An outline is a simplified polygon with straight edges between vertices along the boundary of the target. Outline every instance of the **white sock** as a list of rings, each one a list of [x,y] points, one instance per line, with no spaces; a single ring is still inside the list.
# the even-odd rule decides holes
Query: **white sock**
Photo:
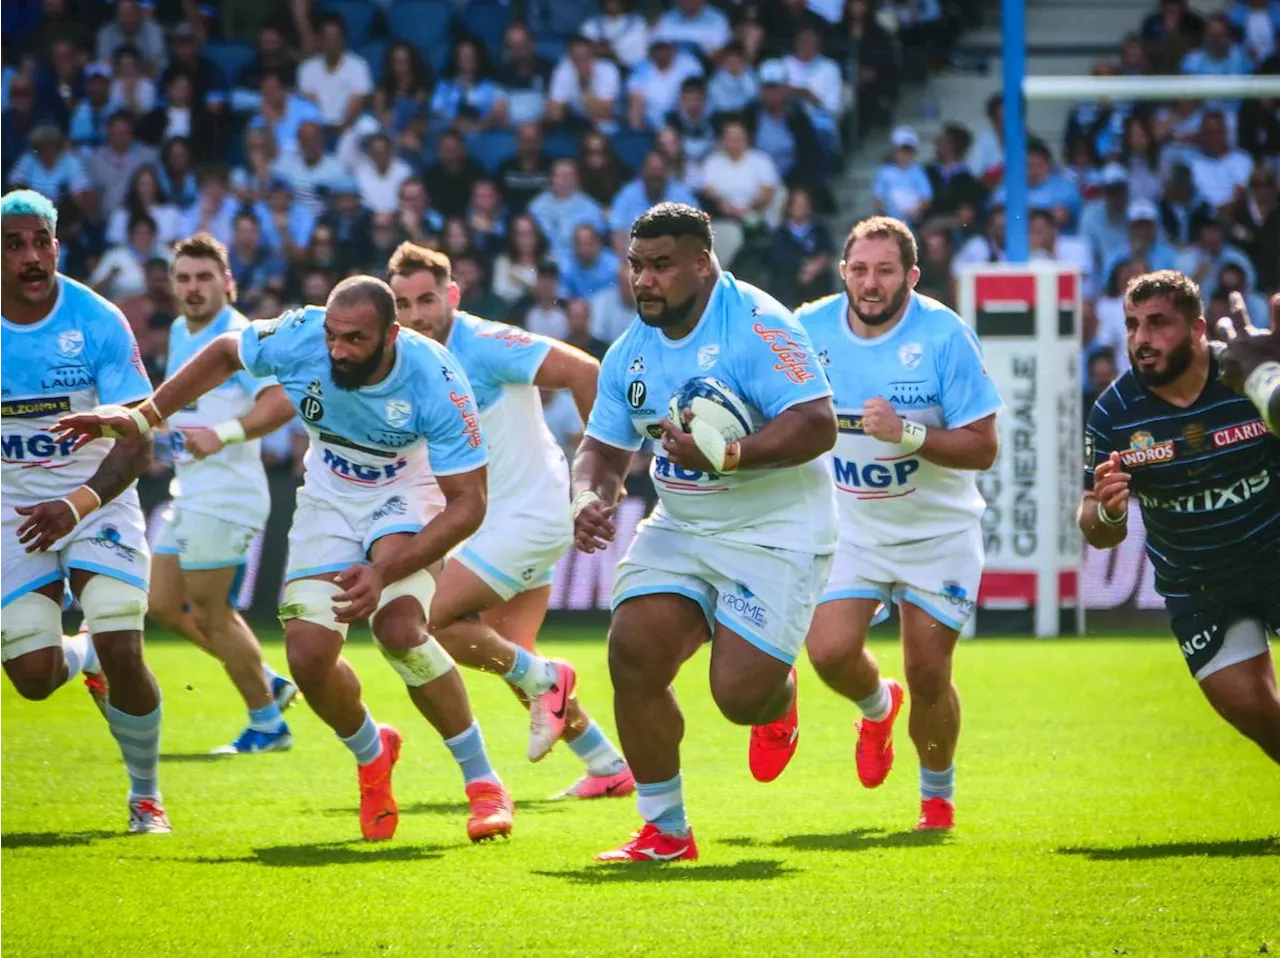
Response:
[[[866,698],[856,701],[855,704],[860,710],[866,719],[873,722],[880,721],[888,717],[892,709],[892,699],[888,685],[881,679],[876,692]]]
[[[551,661],[532,654],[517,646],[515,650],[515,660],[511,668],[504,676],[511,684],[519,688],[531,697],[537,697],[549,691],[556,683],[558,676],[557,669]]]
[[[82,672],[96,673],[100,671],[100,667],[93,642],[88,633],[82,632],[72,636],[64,636],[62,643],[64,654],[68,667],[69,679]]]

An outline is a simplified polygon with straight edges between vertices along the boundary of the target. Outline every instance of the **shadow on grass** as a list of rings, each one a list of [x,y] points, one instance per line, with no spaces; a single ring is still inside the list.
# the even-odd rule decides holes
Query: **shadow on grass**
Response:
[[[1183,857],[1199,857],[1224,858],[1280,856],[1280,837],[1271,836],[1265,838],[1194,842],[1185,842],[1106,847],[1072,846],[1055,849],[1060,854],[1081,856],[1096,861],[1131,861]]]
[[[893,832],[886,832],[876,829],[854,829],[847,832],[788,835],[771,842],[762,842],[754,838],[744,837],[722,839],[716,843],[737,847],[759,847],[782,848],[804,851],[847,851],[852,852],[883,848],[914,848],[935,846],[947,843],[950,834],[940,830]]]
[[[347,865],[373,863],[415,862],[442,858],[446,847],[437,845],[390,845],[348,841],[337,842],[272,846],[253,849],[250,855],[227,857],[210,856],[180,859],[184,862],[203,864],[257,864],[267,867],[299,867],[310,868],[334,865]]]
[[[400,804],[399,809],[401,815],[410,814],[456,816],[466,816],[471,808],[466,801],[452,801],[450,802],[420,802]],[[565,811],[568,803],[563,801],[548,799],[527,799],[516,802],[516,814],[529,813],[539,814],[551,812],[556,813]],[[323,809],[322,814],[333,816],[351,816],[359,814],[356,806],[346,806]]]
[[[200,763],[224,761],[235,756],[213,754],[209,752],[188,752],[186,753],[162,753],[159,758],[162,763]]]
[[[594,885],[630,883],[749,881],[766,881],[798,873],[803,870],[786,867],[782,861],[749,859],[730,864],[699,864],[647,862],[618,864],[599,864],[593,867],[567,871],[546,871],[534,870],[532,874],[564,880],[576,885]]]
[[[94,830],[72,832],[7,832],[0,834],[0,845],[4,850],[28,848],[49,848],[90,845],[101,840],[126,837],[128,833],[122,831]]]

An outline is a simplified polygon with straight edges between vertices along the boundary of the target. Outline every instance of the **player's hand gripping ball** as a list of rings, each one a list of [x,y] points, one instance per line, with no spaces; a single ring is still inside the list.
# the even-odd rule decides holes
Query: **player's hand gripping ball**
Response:
[[[733,444],[751,433],[751,414],[745,402],[723,381],[710,377],[698,377],[683,384],[671,397],[668,410],[671,423],[690,437],[714,472],[727,472],[736,468],[736,448]],[[678,451],[671,448],[673,441],[670,434],[664,444],[670,453]]]

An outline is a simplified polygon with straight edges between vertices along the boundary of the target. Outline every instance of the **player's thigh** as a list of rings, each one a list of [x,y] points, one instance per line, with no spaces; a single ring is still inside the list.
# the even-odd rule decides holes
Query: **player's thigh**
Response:
[[[186,588],[176,552],[161,552],[158,547],[152,559],[148,601],[150,614],[163,624],[173,623],[181,614],[188,600]]]
[[[810,660],[821,673],[828,665],[835,666],[860,656],[865,648],[867,636],[872,623],[886,608],[879,598],[852,598],[824,599],[815,610],[805,643]]]
[[[150,583],[151,551],[147,541],[145,519],[135,496],[127,494],[91,514],[76,528],[63,550],[62,562],[70,577],[74,593],[81,599],[83,587],[97,574],[141,592],[141,605],[144,613]],[[123,607],[137,600],[124,600],[125,590],[112,586],[109,590],[100,585],[91,590],[90,605],[96,604],[96,593],[119,596],[118,600],[104,599],[108,617],[118,616],[131,621],[134,613]],[[107,630],[93,626],[94,610],[82,602],[91,630],[96,636]],[[140,626],[125,631],[140,630]]]
[[[298,614],[283,619],[286,654],[291,674],[304,688],[322,685],[326,676],[338,662],[345,639],[345,633],[316,619],[323,619],[322,609],[310,610],[314,618],[303,618]],[[299,583],[316,582],[332,585],[331,577],[294,580]],[[323,602],[325,593],[322,589],[315,597],[315,601]],[[282,618],[287,610],[282,606]]]
[[[905,599],[899,602],[902,641],[904,674],[914,697],[930,698],[942,694],[951,684],[953,654],[959,638],[959,631],[939,621],[932,613]]]
[[[231,598],[235,584],[240,576],[243,566],[237,565],[218,568],[182,570],[182,576],[193,610],[199,621],[223,620],[230,616],[233,610]]]
[[[480,615],[484,624],[511,642],[530,652],[535,651],[536,641],[548,611],[552,586],[546,585],[523,592],[509,600],[486,610]]]
[[[1218,713],[1229,722],[1247,731],[1267,725],[1280,728],[1280,700],[1277,696],[1275,666],[1269,650],[1265,648],[1261,652],[1212,671],[1199,680],[1203,694]]]
[[[693,656],[709,638],[710,633],[704,608],[699,602],[682,593],[655,591],[631,596],[622,601],[613,612],[608,634],[608,662],[615,689],[621,690],[636,684],[651,688],[665,688],[671,684],[683,663]]]
[[[461,619],[474,616],[502,604],[505,600],[488,583],[453,555],[444,562],[443,568],[436,578],[436,590],[432,599],[429,620],[434,629],[441,630]]]

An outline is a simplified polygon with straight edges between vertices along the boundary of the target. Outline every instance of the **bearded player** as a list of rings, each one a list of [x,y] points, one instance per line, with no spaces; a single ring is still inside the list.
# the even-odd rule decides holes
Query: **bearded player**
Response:
[[[55,437],[58,417],[105,402],[127,404],[145,401],[152,391],[133,334],[120,311],[86,287],[58,273],[57,211],[47,197],[22,189],[5,195],[0,203],[0,229],[3,233],[0,339],[3,386],[0,420],[3,436],[2,497],[2,659],[5,673],[23,698],[41,701],[81,671],[120,747],[129,776],[129,832],[171,832],[157,784],[162,699],[143,657],[142,629],[146,612],[149,563],[145,524],[134,483],[150,462],[151,439],[97,440],[81,446]],[[87,631],[66,639],[62,634],[62,605],[66,580],[84,612]]]
[[[920,276],[915,239],[906,224],[890,217],[873,217],[856,225],[848,235],[841,269],[845,291],[800,308],[796,316],[807,328],[833,389],[840,430],[832,462],[840,514],[840,540],[833,569],[807,639],[809,658],[823,680],[862,711],[855,756],[859,779],[868,789],[882,785],[894,762],[892,730],[905,693],[898,681],[883,678],[866,642],[869,627],[888,616],[888,604],[896,604],[900,615],[906,684],[910,694],[909,730],[919,758],[921,808],[918,829],[948,829],[954,827],[954,759],[960,727],[959,698],[951,679],[953,655],[960,632],[973,611],[984,559],[980,521],[986,506],[976,486],[976,472],[991,467],[997,453],[996,415],[1002,400],[986,372],[974,333],[950,308],[913,291]]]
[[[67,417],[59,425],[67,433],[94,435],[105,427],[123,434],[147,433],[243,369],[258,378],[275,377],[304,421],[311,440],[291,531],[285,594],[280,610],[291,672],[308,704],[351,751],[358,765],[361,831],[367,841],[391,838],[399,820],[390,777],[403,743],[397,729],[376,723],[362,700],[359,679],[340,654],[350,622],[368,618],[377,647],[407,687],[411,701],[440,734],[462,771],[471,811],[466,830],[473,841],[511,833],[514,808],[488,759],[479,725],[474,721],[464,686],[454,664],[425,627],[435,583],[427,570],[481,526],[486,505],[486,449],[466,375],[442,346],[396,325],[394,295],[383,281],[362,275],[337,284],[324,308],[308,307],[222,335],[197,353],[138,410],[100,409],[93,414]]]
[[[804,330],[784,307],[764,293],[721,271],[712,251],[712,231],[707,214],[683,204],[662,203],[641,216],[632,227],[628,256],[639,319],[610,348],[602,365],[598,394],[573,469],[575,540],[585,552],[606,548],[617,533],[611,519],[632,455],[647,440],[655,445],[651,472],[660,503],[640,528],[616,575],[608,650],[617,728],[624,754],[635,776],[643,826],[630,841],[597,857],[606,862],[693,860],[699,853],[685,812],[679,752],[684,722],[670,686],[682,664],[710,639],[710,686],[718,708],[733,723],[753,726],[748,764],[758,781],[779,776],[795,752],[799,730],[793,665],[826,579],[835,543],[835,506],[830,480],[820,458],[835,443],[836,425],[828,387]],[[689,380],[705,375],[721,380],[751,407],[755,430],[740,441],[728,443],[717,430],[688,418],[682,428],[665,417],[670,397]]]
[[[455,310],[460,290],[451,280],[449,259],[441,253],[405,242],[393,254],[388,269],[400,324],[428,336],[447,347],[466,371],[473,388],[490,453],[488,509],[481,529],[448,559],[438,579],[429,619],[433,633],[458,663],[503,676],[531,708],[530,760],[541,760],[561,736],[586,766],[586,774],[560,797],[593,798],[630,795],[635,785],[625,761],[572,695],[577,680],[571,665],[538,657],[533,649],[549,603],[552,567],[572,544],[573,529],[569,514],[569,477],[564,455],[545,424],[538,388],[569,389],[585,421],[595,400],[599,362],[568,345]]]
[[[193,407],[179,410],[169,420],[175,467],[173,499],[156,542],[150,589],[151,615],[221,661],[248,710],[248,725],[234,741],[215,750],[215,754],[247,754],[287,750],[293,741],[282,714],[296,695],[296,686],[264,663],[260,642],[231,601],[247,560],[249,548],[266,523],[271,503],[258,440],[294,417],[293,407],[283,389],[271,378],[257,379],[243,370],[197,400]],[[173,375],[197,351],[223,334],[242,332],[250,322],[230,305],[235,290],[225,247],[206,233],[176,242],[171,272],[175,296],[186,311],[171,326],[166,371]]]
[[[1137,276],[1123,294],[1131,367],[1100,396],[1089,416],[1085,439],[1085,490],[1077,520],[1086,539],[1097,548],[1113,548],[1126,538],[1132,498],[1140,505],[1146,532],[1146,551],[1155,569],[1155,588],[1164,597],[1172,628],[1191,674],[1214,709],[1241,733],[1258,744],[1271,759],[1280,764],[1280,700],[1268,637],[1280,628],[1280,440],[1269,430],[1260,408],[1219,381],[1222,369],[1209,344],[1199,287],[1182,273],[1166,270]]]

